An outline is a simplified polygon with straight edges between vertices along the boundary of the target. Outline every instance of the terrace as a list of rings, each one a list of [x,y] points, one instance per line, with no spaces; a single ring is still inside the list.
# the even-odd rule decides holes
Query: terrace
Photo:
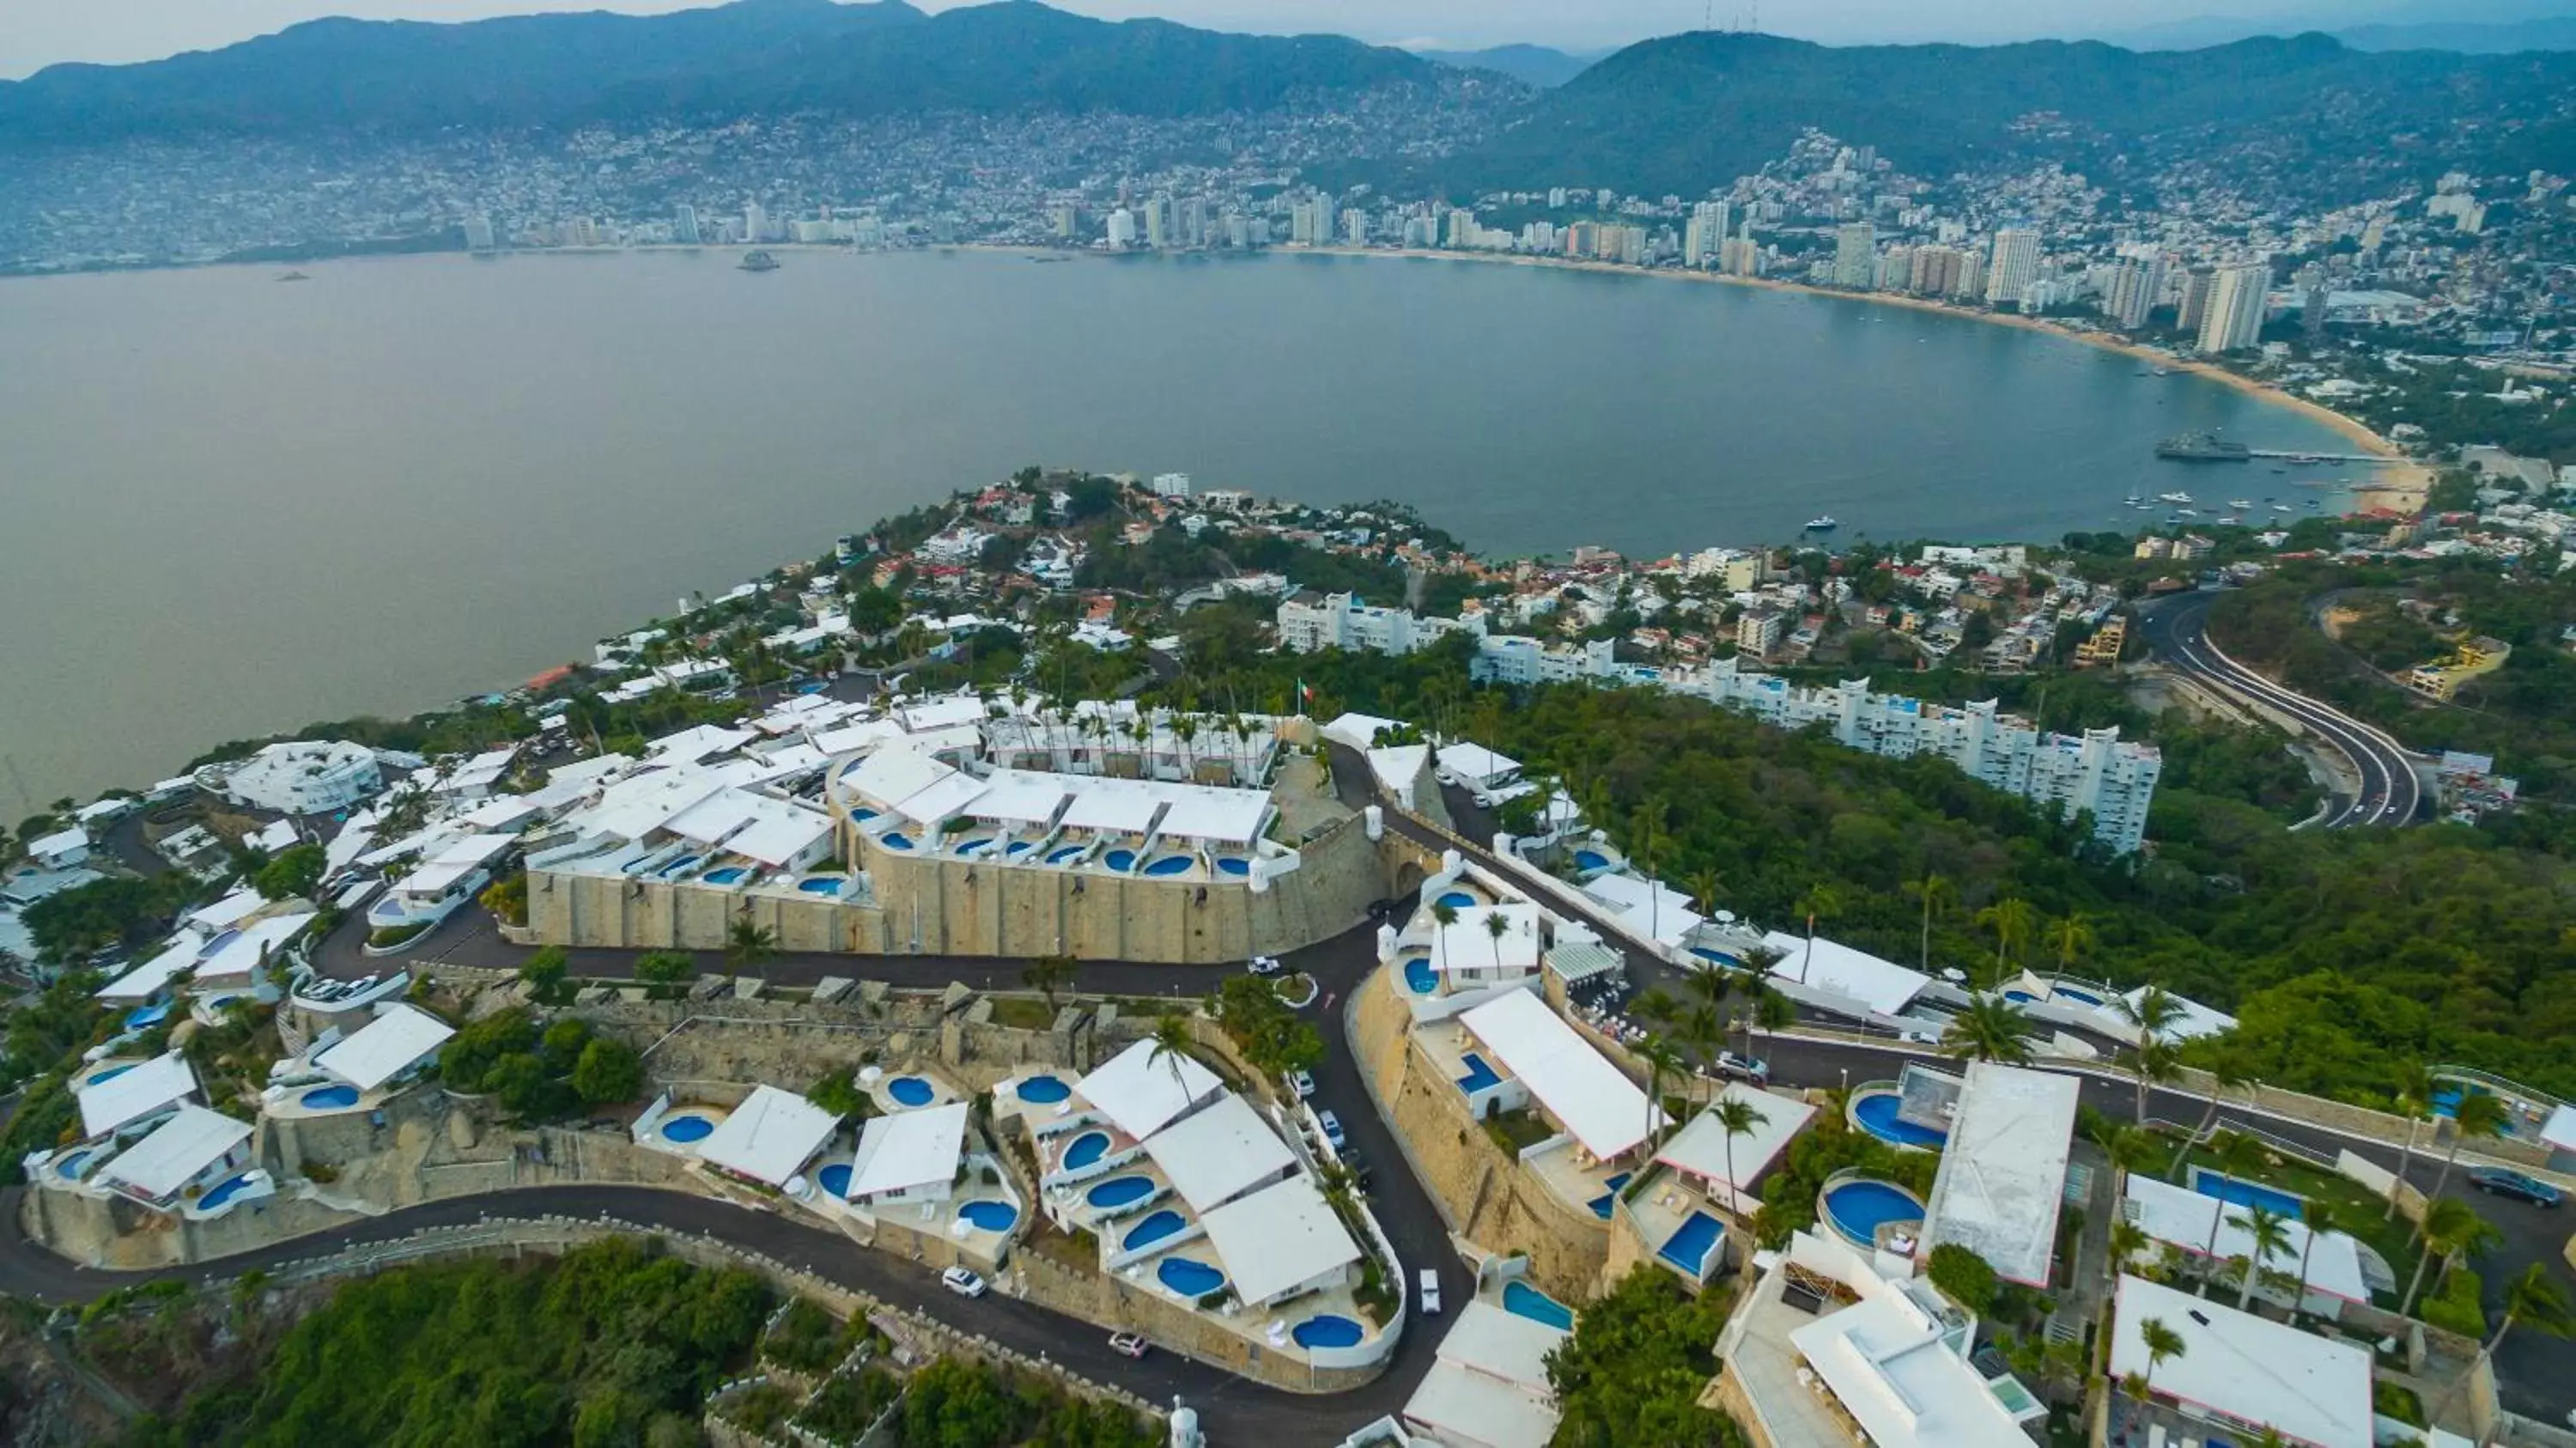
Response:
[[[870,1095],[881,1113],[893,1114],[964,1102],[969,1098],[934,1069],[914,1061],[896,1070],[872,1065],[860,1068],[856,1075],[856,1084]]]

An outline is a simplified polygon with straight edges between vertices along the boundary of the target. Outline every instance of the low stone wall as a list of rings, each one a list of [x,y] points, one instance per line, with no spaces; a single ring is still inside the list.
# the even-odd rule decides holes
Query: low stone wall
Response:
[[[1171,1302],[1156,1291],[1111,1274],[1078,1271],[1038,1252],[1015,1253],[1007,1288],[1025,1300],[1117,1330],[1136,1330],[1157,1346],[1286,1391],[1324,1394],[1348,1391],[1381,1377],[1394,1357],[1393,1351],[1368,1368],[1316,1369],[1292,1354],[1273,1351],[1193,1310]]]

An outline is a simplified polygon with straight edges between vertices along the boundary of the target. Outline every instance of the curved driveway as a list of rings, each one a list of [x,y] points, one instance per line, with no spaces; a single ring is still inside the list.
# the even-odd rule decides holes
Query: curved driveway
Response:
[[[2407,750],[2383,731],[2282,686],[2231,658],[2207,638],[2207,620],[2215,595],[2197,592],[2141,612],[2142,629],[2154,655],[2163,663],[2226,694],[2298,721],[2326,746],[2345,758],[2360,790],[2348,799],[2339,796],[2323,823],[2328,828],[2413,823],[2422,803],[2422,786]]]

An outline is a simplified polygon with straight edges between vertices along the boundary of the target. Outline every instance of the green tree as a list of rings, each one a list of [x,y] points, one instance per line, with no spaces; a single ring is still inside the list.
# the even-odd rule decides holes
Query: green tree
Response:
[[[2427,1068],[2420,1060],[2408,1060],[2398,1065],[2399,1085],[2393,1104],[2397,1113],[2407,1120],[2407,1132],[2401,1151],[2400,1165],[2391,1183],[2382,1221],[2393,1220],[2412,1159],[2418,1124],[2431,1115],[2435,1088]]]
[[[1484,918],[1484,928],[1489,938],[1495,968],[1498,976],[1502,968],[1500,960],[1500,944],[1510,931],[1510,920],[1500,909],[1488,913]]]
[[[735,978],[746,971],[757,970],[778,953],[776,936],[766,927],[758,924],[745,914],[735,916],[728,929],[724,954],[728,979]]]
[[[1806,985],[1820,921],[1838,915],[1844,907],[1841,893],[1830,883],[1817,883],[1809,886],[1797,902],[1796,911],[1803,918],[1805,929],[1805,948],[1800,965],[1799,982]]]
[[[2014,897],[2006,897],[1978,911],[1975,917],[1976,925],[1992,932],[1996,939],[1995,980],[1998,986],[2006,976],[2010,964],[2021,960],[2037,927],[2038,912],[2028,901]]]
[[[2496,1229],[2466,1203],[2446,1196],[2429,1199],[2419,1228],[2424,1250],[2411,1277],[2400,1307],[2400,1315],[2412,1315],[2427,1269],[2438,1260],[2445,1275],[2464,1257],[2499,1239]]]
[[[688,953],[671,951],[651,951],[639,956],[633,967],[636,980],[647,985],[649,993],[660,997],[686,984],[698,974],[694,960]]]
[[[326,866],[326,854],[322,845],[306,843],[292,846],[273,856],[253,877],[253,886],[264,899],[273,900],[310,897],[319,884]]]
[[[1650,1076],[1643,1130],[1647,1139],[1652,1140],[1656,1133],[1661,1113],[1662,1086],[1665,1080],[1678,1073],[1683,1065],[1682,1059],[1670,1041],[1658,1035],[1648,1034],[1633,1047],[1633,1054],[1646,1064]]]
[[[2241,1311],[2248,1307],[2255,1287],[2274,1256],[2288,1251],[2289,1240],[2285,1215],[2258,1204],[2228,1218],[2229,1223],[2248,1235],[2250,1248],[2244,1268],[2237,1307]]]
[[[1748,1101],[1731,1096],[1717,1101],[1710,1111],[1723,1133],[1723,1149],[1731,1195],[1741,1196],[1743,1189],[1733,1167],[1732,1144],[1737,1137],[1751,1134],[1767,1121],[1767,1117]]]
[[[1918,959],[1918,969],[1927,975],[1932,971],[1930,953],[1932,931],[1935,917],[1956,900],[1956,888],[1951,880],[1939,873],[1927,873],[1921,879],[1906,882],[1904,889],[1920,901],[1921,913]]]
[[[547,945],[536,950],[525,960],[517,973],[518,980],[529,987],[531,998],[543,1004],[559,1000],[561,988],[568,974],[568,952],[560,945]]]
[[[645,1079],[641,1058],[633,1048],[611,1038],[598,1037],[587,1042],[576,1059],[570,1078],[574,1090],[588,1105],[634,1100],[640,1093]]]
[[[1150,1037],[1149,1064],[1167,1064],[1176,1083],[1184,1081],[1184,1066],[1192,1062],[1195,1039],[1188,1019],[1177,1013],[1167,1013],[1157,1017]]]
[[[1699,1405],[1701,1396],[1716,1368],[1715,1345],[1725,1317],[1726,1294],[1690,1295],[1669,1272],[1641,1265],[1578,1315],[1574,1333],[1548,1354],[1546,1371],[1561,1414],[1551,1448],[1641,1448],[1645,1445],[1692,1445],[1696,1448],[1743,1448],[1741,1429],[1728,1417]]]
[[[1967,1009],[1955,1015],[1941,1037],[1940,1046],[1944,1053],[1961,1058],[2020,1065],[2031,1060],[2029,1040],[2033,1028],[2026,1014],[1999,994],[1988,993],[1975,996]]]
[[[2486,1369],[2509,1332],[2519,1324],[2551,1337],[2564,1339],[2576,1333],[2576,1313],[2572,1313],[2567,1292],[2550,1275],[2544,1263],[2530,1263],[2506,1285],[2503,1316],[2491,1337],[2482,1345],[2476,1368]],[[2438,1421],[2477,1374],[2476,1370],[2458,1375],[2434,1416]]]
[[[2454,1130],[2453,1140],[2433,1189],[2435,1196],[2442,1191],[2463,1147],[2471,1139],[2494,1139],[2504,1134],[2511,1124],[2510,1113],[2499,1098],[2487,1092],[2464,1090],[2453,1108],[2452,1122]]]
[[[1056,1009],[1058,991],[1074,983],[1078,970],[1076,962],[1071,955],[1056,954],[1034,958],[1022,973],[1022,983],[1029,988],[1040,991],[1051,1015]]]
[[[1990,1314],[1999,1286],[1998,1274],[1989,1262],[1971,1249],[1957,1243],[1941,1243],[1934,1247],[1927,1262],[1926,1274],[1933,1284],[1960,1306],[1982,1318]]]
[[[2154,1375],[2165,1362],[2183,1357],[2188,1353],[2186,1341],[2161,1319],[2150,1317],[2140,1323],[2140,1340],[2149,1357],[2149,1365],[2143,1380],[2143,1392],[2137,1395],[2143,1401],[2152,1399]]]

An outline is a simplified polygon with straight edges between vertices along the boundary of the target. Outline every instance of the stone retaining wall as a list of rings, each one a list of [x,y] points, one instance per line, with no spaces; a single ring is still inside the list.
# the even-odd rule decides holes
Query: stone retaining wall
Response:
[[[1391,1351],[1372,1366],[1347,1369],[1314,1368],[1294,1354],[1272,1350],[1192,1309],[1171,1302],[1157,1290],[1112,1274],[1079,1271],[1042,1254],[1025,1250],[1015,1253],[1005,1288],[1026,1300],[1116,1330],[1136,1330],[1156,1346],[1286,1391],[1324,1394],[1348,1391],[1382,1376],[1396,1355]]]

